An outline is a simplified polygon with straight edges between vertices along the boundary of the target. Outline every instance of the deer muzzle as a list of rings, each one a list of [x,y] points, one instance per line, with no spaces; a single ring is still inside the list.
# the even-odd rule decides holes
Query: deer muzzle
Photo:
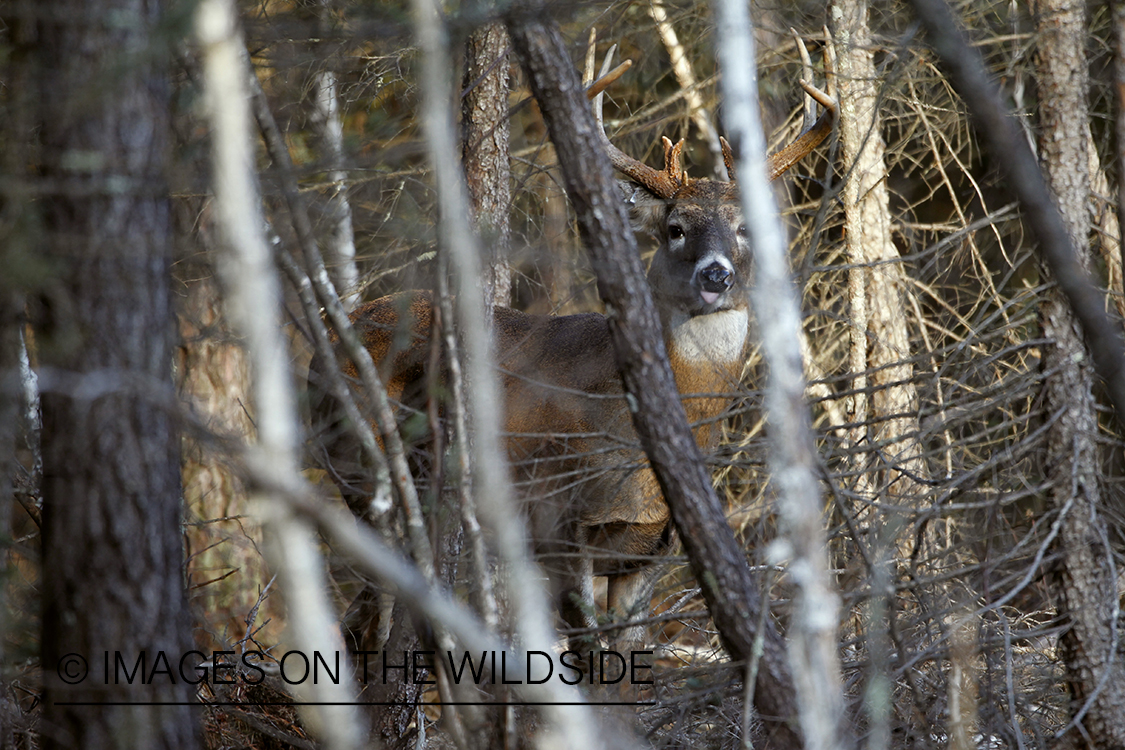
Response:
[[[734,272],[730,265],[715,261],[697,272],[697,279],[701,292],[701,296],[705,304],[712,304],[724,293],[730,289],[734,281]]]

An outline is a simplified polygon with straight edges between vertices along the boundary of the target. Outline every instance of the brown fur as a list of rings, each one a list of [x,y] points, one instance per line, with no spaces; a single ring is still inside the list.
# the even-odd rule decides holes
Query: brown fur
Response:
[[[566,622],[573,628],[592,627],[590,575],[609,575],[609,607],[625,615],[647,608],[653,571],[635,558],[661,553],[671,542],[668,510],[637,441],[626,405],[605,318],[598,314],[540,316],[498,307],[494,320],[504,403],[503,425],[516,488],[525,500],[537,552],[556,585],[560,609]],[[665,326],[665,336],[678,387],[685,394],[727,394],[735,388],[746,334],[724,343],[719,361],[698,358],[699,348],[708,349],[706,324],[682,341],[680,323],[707,319],[708,307],[699,297],[698,263],[723,257],[737,281],[715,310],[745,315],[745,281],[749,273],[749,250],[738,234],[739,211],[729,200],[734,186],[697,180],[690,185],[704,204],[653,201],[647,208],[665,245],[652,264],[650,279]],[[350,316],[382,374],[390,398],[416,410],[423,408],[433,301],[427,292],[409,292],[375,300],[360,307]],[[366,486],[354,441],[341,427],[331,399],[313,400],[342,491],[358,508]],[[684,404],[702,446],[711,445],[715,421],[727,405],[726,396],[685,398]],[[667,249],[669,221],[685,232],[674,258]],[[345,373],[355,376],[354,364],[344,361]]]
[[[670,515],[640,447],[626,405],[605,318],[600,315],[538,316],[498,307],[493,318],[503,390],[503,420],[513,479],[524,500],[538,556],[555,585],[561,614],[568,625],[579,630],[593,625],[592,575],[608,575],[608,607],[619,616],[632,617],[647,611],[656,569],[636,558],[660,554],[671,542]],[[682,145],[665,140],[665,170],[656,170],[626,156],[606,140],[602,141],[616,169],[631,178],[621,186],[638,226],[654,234],[660,243],[649,270],[649,281],[663,325],[666,347],[689,420],[702,447],[711,447],[717,431],[714,427],[739,379],[749,325],[746,296],[752,261],[735,183],[690,179],[680,165]],[[357,309],[351,317],[383,375],[390,397],[412,408],[422,408],[433,299],[425,292],[410,292],[375,300]],[[338,409],[329,398],[312,398],[337,483],[350,504],[361,498],[366,488],[355,441],[341,425]],[[827,109],[823,117],[769,165],[775,178],[830,133],[836,110],[830,94],[814,95]],[[724,140],[724,160],[733,179],[733,155]],[[632,627],[623,639],[639,640],[640,628]],[[314,361],[309,382],[316,382],[319,364]]]

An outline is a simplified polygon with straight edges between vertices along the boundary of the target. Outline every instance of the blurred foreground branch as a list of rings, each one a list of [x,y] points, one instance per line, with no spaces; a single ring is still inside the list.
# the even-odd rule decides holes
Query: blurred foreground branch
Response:
[[[460,163],[454,124],[447,102],[451,99],[449,44],[438,5],[429,0],[415,0],[411,3],[415,36],[423,55],[421,68],[422,110],[420,114],[437,190],[440,246],[448,255],[457,282],[456,312],[464,340],[467,403],[473,404],[473,489],[482,520],[492,527],[501,559],[507,569],[505,580],[516,617],[515,628],[524,649],[548,650],[554,641],[545,591],[539,581],[540,571],[530,558],[528,544],[515,509],[500,432],[502,407],[490,336],[491,329],[480,290],[482,276],[481,250],[470,222],[470,204]],[[593,717],[572,688],[557,687],[558,692],[572,699],[547,706],[545,713],[559,739],[574,749],[601,747],[595,736]]]
[[[690,430],[667,358],[660,324],[629,223],[608,162],[598,138],[595,121],[556,24],[544,17],[543,8],[533,3],[514,8],[506,19],[513,44],[521,57],[556,150],[569,197],[576,211],[579,229],[593,264],[626,392],[635,403],[632,413],[634,425],[662,490],[725,647],[736,661],[749,660],[759,639],[763,653],[754,700],[774,748],[800,748],[801,741],[787,719],[794,713],[794,688],[786,665],[784,641],[767,617],[759,631],[757,615],[765,605],[715,493],[701,453]]]
[[[717,0],[714,4],[718,33],[718,58],[723,72],[721,83],[727,115],[728,135],[736,156],[744,220],[755,252],[756,276],[750,297],[761,334],[764,358],[770,367],[765,399],[770,427],[771,467],[788,546],[789,572],[797,584],[796,609],[790,630],[789,659],[797,691],[801,728],[807,748],[824,749],[842,747],[843,697],[837,646],[839,600],[829,576],[822,506],[816,474],[816,457],[805,390],[800,342],[802,328],[798,299],[789,270],[787,246],[772,193],[765,178],[766,152],[759,112],[754,67],[754,39],[746,4],[738,0]]]
[[[229,313],[234,324],[243,333],[253,373],[252,388],[259,444],[251,453],[275,475],[295,484],[301,482],[297,467],[297,434],[296,403],[285,344],[279,327],[280,291],[272,256],[266,242],[251,137],[244,45],[238,32],[233,4],[227,0],[206,0],[198,7],[196,32],[202,51],[205,92],[212,133],[213,180],[217,222],[227,247],[219,267],[226,289]],[[307,654],[342,652],[344,647],[327,599],[325,571],[310,528],[282,499],[266,491],[258,506],[266,521],[267,555],[279,575],[289,601],[288,616],[293,646]],[[308,728],[334,750],[359,747],[360,735],[348,679],[335,684],[331,681],[296,686],[299,698],[319,704],[301,706]]]

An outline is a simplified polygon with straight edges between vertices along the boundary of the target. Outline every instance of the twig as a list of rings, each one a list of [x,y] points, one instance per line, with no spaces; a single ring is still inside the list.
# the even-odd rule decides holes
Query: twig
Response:
[[[348,356],[357,368],[366,395],[373,404],[376,418],[386,449],[391,478],[402,502],[412,553],[429,580],[434,577],[433,556],[420,503],[405,454],[392,407],[371,356],[352,327],[342,303],[329,277],[314,237],[303,197],[297,189],[292,163],[287,148],[270,110],[256,75],[249,69],[253,108],[269,153],[281,176],[282,188],[298,238],[313,289],[337,332]]]
[[[450,100],[448,44],[438,6],[430,0],[411,0],[415,36],[422,53],[420,84],[422,92],[421,120],[437,188],[440,244],[449,255],[458,285],[456,308],[465,344],[467,361],[466,370],[475,435],[472,444],[474,460],[474,489],[481,514],[493,528],[499,553],[508,570],[506,580],[516,615],[516,629],[525,648],[542,650],[555,640],[548,619],[547,599],[540,583],[538,569],[528,557],[528,545],[514,505],[500,433],[501,402],[489,335],[491,327],[486,319],[477,281],[481,278],[481,253],[469,222],[469,204],[457,155],[455,127],[445,102]],[[554,731],[574,748],[599,747],[591,714],[580,706],[549,706],[546,711]]]

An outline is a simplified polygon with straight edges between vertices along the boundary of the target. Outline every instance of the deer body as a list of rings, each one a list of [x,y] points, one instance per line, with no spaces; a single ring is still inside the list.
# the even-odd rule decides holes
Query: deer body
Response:
[[[503,424],[514,483],[525,503],[538,557],[555,585],[561,615],[572,629],[593,627],[592,575],[608,576],[608,608],[623,617],[647,607],[656,568],[636,560],[663,552],[670,543],[669,512],[636,437],[620,379],[605,317],[596,313],[561,316],[533,315],[505,308],[494,309],[494,328],[504,407]],[[749,328],[744,282],[749,272],[749,249],[737,233],[737,211],[731,210],[718,228],[702,213],[697,218],[704,231],[686,222],[674,257],[654,262],[652,284],[664,324],[665,343],[687,413],[702,447],[713,444],[714,427],[738,382]],[[381,372],[390,398],[413,410],[425,408],[425,371],[429,357],[433,299],[427,292],[408,292],[365,303],[352,314],[352,321]],[[361,508],[368,490],[352,438],[343,430],[329,429],[328,454],[337,459],[333,472],[350,507]],[[328,417],[335,405],[323,401],[314,407]],[[727,287],[722,293],[703,291],[707,287]]]
[[[647,611],[655,570],[645,559],[671,545],[670,514],[634,432],[605,317],[595,313],[564,316],[535,315],[496,307],[493,322],[503,399],[503,421],[513,481],[525,505],[537,554],[554,585],[562,618],[575,630],[594,626],[592,575],[608,576],[608,609],[624,617]],[[602,135],[614,167],[628,178],[621,188],[634,209],[635,221],[659,240],[647,275],[663,327],[665,345],[688,418],[703,449],[714,444],[717,423],[739,381],[750,327],[747,296],[752,254],[743,224],[729,145],[722,141],[730,182],[690,179],[679,164],[683,141],[674,145],[664,138],[665,168],[658,171],[621,153]],[[410,292],[377,299],[358,308],[351,317],[387,384],[389,397],[415,409],[423,407],[433,302],[428,292]],[[334,477],[352,508],[362,507],[365,490],[355,439],[341,428],[336,404],[323,397],[312,404],[321,424]],[[832,97],[806,86],[827,112],[769,165],[771,177],[781,173],[823,140],[831,130],[835,114]],[[633,628],[625,638],[635,642],[640,630]]]
[[[636,437],[618,373],[606,318],[596,313],[561,316],[533,315],[505,308],[494,309],[494,329],[504,405],[503,424],[515,487],[525,503],[537,554],[554,583],[562,617],[571,628],[593,627],[591,575],[608,575],[608,608],[624,616],[647,606],[654,568],[631,559],[658,554],[670,545],[669,512]],[[724,300],[710,303],[714,313],[694,315],[681,302],[696,299],[700,310],[708,307],[698,292],[686,296],[679,292],[665,300],[665,342],[681,394],[696,394],[683,402],[701,445],[711,446],[714,424],[728,404],[727,396],[737,386],[749,328],[744,289],[732,286]],[[381,372],[389,397],[411,409],[423,409],[433,301],[429,292],[408,292],[365,303],[352,314],[352,321]],[[334,471],[349,506],[361,509],[368,491],[357,456],[359,450],[345,430],[329,429],[328,454],[337,459]],[[719,257],[747,274],[748,248],[740,248],[733,228],[711,239],[723,251],[693,259],[694,251],[686,250],[675,264],[681,277],[678,284],[657,283],[654,288],[683,289]],[[335,405],[323,401],[313,406],[327,418]]]

